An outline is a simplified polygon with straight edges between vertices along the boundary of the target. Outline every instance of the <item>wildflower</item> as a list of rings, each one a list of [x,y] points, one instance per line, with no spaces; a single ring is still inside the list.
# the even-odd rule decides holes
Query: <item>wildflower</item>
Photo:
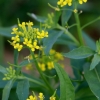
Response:
[[[35,49],[39,49],[39,46],[37,45],[37,41],[34,41],[34,42],[31,48],[32,51],[35,51]]]
[[[79,0],[79,4],[82,4],[87,2],[87,0]]]
[[[42,32],[37,32],[37,38],[40,39],[45,38],[43,37],[48,37],[48,32],[45,32],[43,29]]]
[[[43,93],[39,93],[39,96],[38,96],[40,100],[44,100],[44,96]]]
[[[40,49],[41,45],[39,47],[38,43],[39,45],[39,39],[42,39],[48,37],[48,32],[43,30],[40,31],[39,28],[33,28],[32,25],[33,27],[33,22],[22,22],[22,24],[18,24],[19,27],[17,29],[17,27],[12,29],[12,31],[14,32],[10,33],[16,35],[11,38],[12,42],[9,41],[12,46],[19,51],[21,51],[24,46],[28,47],[31,51],[35,51],[36,49]],[[20,27],[20,32],[19,30]]]
[[[16,36],[11,38],[13,41],[13,43],[19,42],[20,40],[18,35],[16,35]]]
[[[47,66],[50,71],[52,68],[54,68],[54,66],[53,62],[47,62]]]
[[[37,97],[35,96],[30,95],[29,97],[30,98],[26,100],[37,100]]]
[[[71,6],[72,4],[72,0],[59,0],[57,3],[58,5],[62,7],[66,5]]]
[[[45,71],[46,69],[45,64],[43,63],[38,63],[39,66],[42,71]]]
[[[57,6],[58,5],[61,7],[63,7],[67,5],[70,6],[72,5],[73,0],[60,0],[57,2]],[[79,4],[82,4],[87,2],[87,0],[78,0]]]
[[[19,28],[15,28],[11,29],[14,31],[10,34],[16,34],[16,33],[18,29]]]
[[[50,97],[50,100],[56,100],[56,97],[52,97],[54,96]]]

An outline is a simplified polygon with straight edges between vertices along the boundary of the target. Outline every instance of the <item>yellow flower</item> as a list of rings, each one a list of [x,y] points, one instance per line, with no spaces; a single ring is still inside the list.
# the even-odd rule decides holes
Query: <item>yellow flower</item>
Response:
[[[19,50],[17,51],[21,51],[23,47],[23,45],[18,44],[20,43],[15,43],[17,44],[14,44],[14,48],[17,49]]]
[[[31,49],[33,51],[35,51],[35,49],[39,49],[39,46],[37,45],[37,41],[34,41],[32,46]]]
[[[44,100],[44,96],[43,93],[39,93],[39,96],[38,96],[40,100]]]
[[[72,4],[72,0],[59,0],[57,3],[58,5],[62,7],[66,5],[71,6]]]
[[[87,2],[87,0],[79,0],[79,4],[82,4]]]
[[[54,66],[53,62],[47,62],[47,66],[49,70],[53,69],[54,67]]]
[[[25,32],[26,30],[25,24],[26,26],[25,22],[22,22],[22,24],[19,24],[19,28],[20,26]]]
[[[37,38],[40,39],[45,38],[43,37],[48,37],[48,32],[45,32],[43,29],[42,32],[37,32]]]
[[[16,34],[16,33],[18,29],[19,28],[15,28],[11,29],[14,31],[10,34]]]
[[[28,38],[24,38],[24,40],[23,44],[24,44],[31,48],[32,46],[32,40],[28,40]]]
[[[45,71],[46,69],[45,64],[43,63],[38,63],[39,66],[42,71]]]
[[[30,98],[26,100],[37,100],[37,97],[36,96],[32,96],[32,95],[28,97]]]
[[[26,22],[26,25],[31,26],[33,25],[33,22],[28,22],[30,23]]]
[[[62,55],[58,52],[56,52],[55,55],[54,55],[56,60],[63,60],[64,59]]]
[[[56,97],[52,96],[51,98],[50,96],[50,100],[56,100]]]
[[[11,38],[13,41],[13,43],[19,42],[20,40],[18,35],[16,35],[16,36]]]

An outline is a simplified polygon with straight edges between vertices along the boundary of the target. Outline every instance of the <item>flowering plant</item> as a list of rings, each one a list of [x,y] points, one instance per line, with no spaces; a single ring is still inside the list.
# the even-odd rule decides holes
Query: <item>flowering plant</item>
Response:
[[[18,18],[18,24],[16,27],[12,28],[11,36],[11,40],[7,41],[13,46],[14,50],[14,62],[13,64],[9,63],[9,67],[5,68],[4,66],[0,66],[0,73],[2,73],[3,74],[2,81],[7,83],[6,84],[3,89],[2,96],[2,100],[8,100],[9,98],[10,93],[11,89],[16,89],[17,99],[15,100],[100,100],[100,86],[99,88],[100,82],[100,69],[99,65],[100,59],[100,40],[98,40],[95,44],[90,38],[83,30],[85,27],[100,19],[100,18],[98,18],[82,26],[81,25],[79,18],[79,14],[83,12],[78,10],[78,5],[80,5],[84,4],[88,2],[87,0],[58,0],[56,4],[58,5],[56,7],[48,3],[48,5],[55,11],[52,13],[48,14],[48,18],[43,18],[34,14],[29,13],[27,14],[36,20],[40,23],[40,25],[36,27],[33,22],[22,22],[21,24]],[[71,68],[73,71],[74,77],[70,76],[69,76],[65,70],[65,65],[63,64],[62,63],[65,58],[70,58],[70,64]],[[55,44],[67,45],[69,48],[69,52],[65,51],[60,53],[52,48],[54,44]],[[29,54],[25,57],[23,57],[23,61],[19,63],[18,58],[21,50],[25,49],[25,48],[29,50]],[[68,20],[72,17],[76,18],[75,19],[76,23],[71,25],[70,27],[68,24]],[[71,31],[72,26],[76,28],[75,33],[78,34],[74,36],[71,32]],[[34,73],[31,75],[28,73],[23,72],[23,67],[27,70]],[[60,20],[61,22],[58,21]]]

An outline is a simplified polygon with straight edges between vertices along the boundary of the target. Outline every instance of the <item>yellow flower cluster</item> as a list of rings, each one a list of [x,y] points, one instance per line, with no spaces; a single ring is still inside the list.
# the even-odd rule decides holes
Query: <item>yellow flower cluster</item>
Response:
[[[71,6],[72,4],[72,0],[60,0],[56,3],[62,7],[66,5]]]
[[[58,52],[54,51],[56,50],[51,49],[50,52],[50,56],[49,57],[44,55],[43,53],[44,57],[43,55],[42,58],[39,59],[39,63],[38,64],[40,68],[42,71],[46,71],[46,69],[50,70],[54,68],[54,62],[58,62],[59,60],[63,60],[64,59],[62,55]]]
[[[39,97],[39,100],[44,100],[44,97],[43,93],[39,93],[39,96],[38,97],[34,95],[35,96],[32,95],[31,94],[27,100],[38,100]],[[56,100],[56,97],[54,96],[52,96],[48,99],[51,100]]]
[[[10,33],[15,35],[11,38],[12,42],[10,42],[11,44],[14,48],[14,49],[18,49],[18,51],[21,51],[24,45],[25,46],[29,48],[33,51],[35,51],[35,49],[40,49],[40,47],[38,42],[40,39],[44,39],[42,38],[48,37],[48,32],[43,30],[40,31],[38,28],[33,28],[33,23],[31,22],[26,23],[28,22],[24,23],[26,22],[22,22],[22,24],[18,24],[18,28],[13,28],[12,31],[14,32]]]
[[[65,5],[71,6],[73,1],[74,0],[60,0],[57,2],[57,6],[58,5],[62,7],[67,6]],[[87,2],[87,0],[78,0],[79,4],[82,4]]]
[[[82,4],[87,2],[87,0],[79,0],[79,3]]]
[[[50,56],[46,56],[43,52],[40,59],[40,57],[37,57],[39,56],[35,54],[35,56],[38,62],[38,65],[42,71],[46,71],[48,68],[48,70],[52,70],[54,67],[54,62],[57,62],[64,59],[62,55],[58,52],[54,51],[56,50],[51,49],[49,55],[50,53]],[[30,63],[26,66],[26,70],[32,70],[32,64]],[[28,59],[29,63],[30,61],[32,58],[32,57],[30,54],[29,56],[25,57],[25,59]],[[64,66],[62,65],[61,65],[62,67]]]

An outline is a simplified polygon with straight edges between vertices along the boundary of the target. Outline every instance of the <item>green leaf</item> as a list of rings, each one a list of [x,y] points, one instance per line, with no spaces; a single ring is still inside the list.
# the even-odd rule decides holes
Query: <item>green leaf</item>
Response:
[[[77,92],[76,93],[76,97],[75,95],[76,99],[74,100],[97,100],[97,99],[93,94],[89,88],[90,87],[85,87],[81,89]]]
[[[59,20],[60,14],[61,16],[61,11],[55,11],[53,20],[55,24],[55,26],[56,26]]]
[[[91,49],[96,50],[96,45],[94,40],[84,32],[82,32],[83,37],[86,44],[86,45],[90,47]]]
[[[66,45],[69,46],[71,45],[72,46],[77,46],[76,43],[71,40],[66,34],[63,34],[57,39],[56,44]]]
[[[55,63],[54,66],[55,64],[55,69],[59,77],[60,81],[60,99],[58,100],[75,100],[75,93],[74,88],[66,72],[59,64]]]
[[[18,65],[22,67],[23,67],[29,64],[29,63],[33,63],[34,61],[33,60],[27,61],[29,60],[25,60],[23,61]]]
[[[12,28],[10,27],[11,28],[6,28],[0,27],[0,35],[8,37],[9,37],[13,36],[11,34]]]
[[[52,47],[57,40],[63,33],[63,31],[56,31],[50,30],[49,33],[49,37],[44,39],[43,44],[43,46],[46,48],[44,50],[45,54],[49,54],[49,52]]]
[[[88,65],[84,67],[84,75],[86,79],[86,81],[87,81],[90,88],[93,93],[98,99],[99,100],[100,100],[100,65],[99,65],[94,69],[90,71],[89,68],[89,63]]]
[[[11,89],[15,81],[13,78],[12,80],[8,81],[8,82],[5,87],[4,87],[2,96],[2,100],[8,100],[10,92]]]
[[[95,54],[93,58],[90,66],[90,70],[94,69],[96,66],[100,61],[100,55],[96,54]]]
[[[1,72],[0,74],[0,88],[4,88],[4,87],[7,83],[7,81],[1,80],[5,77],[4,76]]]
[[[86,58],[93,55],[94,53],[94,51],[90,48],[85,46],[81,46],[81,47],[74,49],[71,51],[67,53],[63,53],[63,56],[74,59],[81,59]]]
[[[85,59],[71,59],[70,61],[73,71],[74,75],[77,80],[81,80],[82,79],[81,74],[83,71],[83,67],[85,63]]]
[[[72,15],[72,11],[71,10],[66,10],[68,9],[73,9],[73,6],[67,6],[62,9],[67,9],[65,10],[63,10],[61,18],[62,24],[63,26],[66,25],[66,24],[71,16]]]
[[[26,100],[29,94],[29,81],[27,80],[22,80],[24,81],[19,81],[17,85],[17,89],[16,92],[19,99],[20,100]]]
[[[39,22],[45,22],[46,18],[44,17],[38,16],[33,13],[28,13],[29,16]]]
[[[8,73],[7,72],[6,68],[0,65],[0,72],[4,74]]]

